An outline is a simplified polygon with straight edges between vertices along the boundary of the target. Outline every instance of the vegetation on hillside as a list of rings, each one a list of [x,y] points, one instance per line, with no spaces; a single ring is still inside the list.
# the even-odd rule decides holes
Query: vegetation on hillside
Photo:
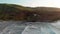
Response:
[[[0,4],[0,20],[18,20],[23,21],[21,20],[26,21],[38,21],[42,22],[49,21],[55,21],[60,19],[60,8],[56,8],[48,7],[33,7],[35,8],[29,7],[25,7],[20,5],[12,4]]]
[[[0,4],[0,20],[29,20],[30,19],[30,15],[32,19],[33,11],[31,8],[24,7],[19,5],[11,4]]]

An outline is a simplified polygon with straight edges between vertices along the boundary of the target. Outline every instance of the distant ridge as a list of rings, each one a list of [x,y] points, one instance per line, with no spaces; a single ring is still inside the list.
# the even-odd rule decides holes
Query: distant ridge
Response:
[[[35,8],[29,7],[25,7],[20,5],[10,4],[0,4],[0,20],[14,20],[18,21],[16,20],[20,21],[24,21],[35,22],[35,21],[39,22],[37,21],[42,22],[51,22],[56,21],[60,19],[60,8],[48,7],[33,7]]]
[[[12,4],[0,4],[0,20],[27,20],[27,15],[28,13],[32,13],[33,10],[30,8],[18,5]]]

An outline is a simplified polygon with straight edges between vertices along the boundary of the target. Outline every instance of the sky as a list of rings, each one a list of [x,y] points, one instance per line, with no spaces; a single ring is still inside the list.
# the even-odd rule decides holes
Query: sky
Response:
[[[24,6],[33,7],[39,7],[43,6],[48,7],[56,7],[60,8],[60,0],[0,0],[0,3],[5,3],[12,4],[16,4]]]

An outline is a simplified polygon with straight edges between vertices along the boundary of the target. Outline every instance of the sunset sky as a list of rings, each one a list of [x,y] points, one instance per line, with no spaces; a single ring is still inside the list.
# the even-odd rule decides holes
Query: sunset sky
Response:
[[[50,7],[59,7],[60,9],[60,0],[0,0],[0,3],[5,3],[14,4],[18,4],[23,6],[34,7],[39,7],[43,6]]]

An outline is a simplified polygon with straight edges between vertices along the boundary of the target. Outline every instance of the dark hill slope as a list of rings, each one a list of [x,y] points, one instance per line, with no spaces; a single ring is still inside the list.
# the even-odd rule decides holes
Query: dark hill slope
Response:
[[[60,8],[50,7],[37,7],[33,9],[38,12],[35,12],[40,15],[39,18],[40,16],[39,21],[43,22],[48,21],[46,22],[51,21],[55,21],[60,20]]]
[[[0,4],[0,20],[13,20],[26,21],[34,22],[34,21],[47,22],[55,21],[60,20],[60,8],[47,7],[33,7],[35,8],[30,7],[26,7],[18,5],[12,4]]]
[[[32,13],[32,9],[17,5],[15,5],[14,4],[0,4],[0,20],[27,20],[27,18],[28,16],[27,15],[29,15],[30,13]],[[28,14],[27,14],[28,13]]]

